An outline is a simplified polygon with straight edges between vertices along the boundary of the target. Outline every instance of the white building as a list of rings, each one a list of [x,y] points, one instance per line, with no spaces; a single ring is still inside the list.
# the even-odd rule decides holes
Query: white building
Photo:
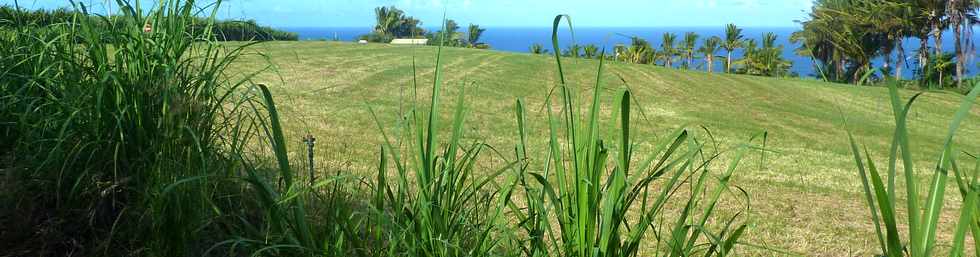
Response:
[[[393,39],[390,43],[390,44],[397,45],[426,45],[428,41],[428,39]]]

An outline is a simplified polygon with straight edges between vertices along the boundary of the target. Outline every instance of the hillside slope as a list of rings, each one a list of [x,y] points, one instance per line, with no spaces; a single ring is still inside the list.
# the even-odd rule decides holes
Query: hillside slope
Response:
[[[642,110],[635,127],[641,151],[669,131],[684,126],[706,139],[708,129],[723,150],[763,131],[769,131],[767,147],[773,150],[762,164],[756,154],[739,168],[735,183],[748,191],[751,197],[751,228],[746,242],[786,250],[809,256],[868,256],[877,252],[867,208],[859,194],[860,185],[844,133],[841,117],[846,117],[858,140],[868,146],[875,159],[885,162],[893,124],[886,88],[861,87],[795,79],[780,79],[668,69],[646,65],[608,63],[602,76],[605,103],[612,104],[612,92],[627,86],[632,89]],[[243,71],[260,69],[270,61],[277,72],[264,74],[255,80],[271,86],[278,98],[294,156],[301,157],[301,137],[308,132],[317,137],[317,158],[324,171],[340,169],[367,174],[375,169],[381,137],[367,107],[373,107],[387,127],[394,127],[399,109],[408,109],[413,93],[413,59],[419,85],[418,98],[426,97],[432,80],[436,47],[369,45],[327,42],[276,42],[261,44],[252,48],[257,54],[237,66]],[[546,126],[542,107],[550,90],[556,83],[556,69],[553,57],[468,49],[444,49],[443,54],[444,102],[454,102],[462,85],[469,85],[467,98],[471,111],[467,124],[467,140],[483,140],[509,156],[515,143],[514,102],[521,97],[529,106],[530,129],[535,142],[531,149],[543,153]],[[918,100],[910,116],[910,126],[920,178],[930,174],[950,118],[962,96],[946,93],[927,93]],[[595,80],[597,60],[566,59],[567,76],[586,96]],[[973,115],[963,124],[957,141],[960,149],[971,152],[980,150],[980,108],[975,108]],[[958,198],[953,197],[947,207],[959,207]],[[916,92],[902,91],[906,98]],[[943,230],[950,230],[950,224],[943,224]]]

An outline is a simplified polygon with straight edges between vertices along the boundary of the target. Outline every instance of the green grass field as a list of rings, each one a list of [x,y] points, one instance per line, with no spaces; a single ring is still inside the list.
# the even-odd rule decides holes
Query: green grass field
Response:
[[[630,87],[635,95],[641,118],[634,125],[639,151],[649,150],[650,144],[678,127],[692,128],[703,139],[715,138],[720,152],[763,131],[768,131],[767,149],[774,151],[765,155],[764,163],[757,152],[738,171],[732,183],[748,191],[751,200],[750,227],[744,239],[751,244],[786,250],[808,256],[868,256],[876,253],[876,243],[842,121],[844,116],[859,142],[867,146],[875,159],[885,164],[894,124],[886,88],[833,84],[809,80],[719,74],[610,62],[601,77],[606,91],[602,100],[611,105],[615,89]],[[418,77],[418,102],[423,102],[431,84],[436,47],[322,42],[276,42],[261,44],[250,49],[255,52],[234,66],[239,71],[254,71],[272,63],[277,72],[267,72],[254,80],[269,85],[278,100],[292,158],[301,161],[305,153],[301,138],[308,132],[318,138],[316,157],[321,172],[345,171],[363,175],[374,174],[381,140],[367,106],[373,107],[386,126],[394,127],[400,110],[408,109],[413,97],[413,60]],[[557,80],[554,57],[492,51],[452,48],[443,50],[444,102],[454,102],[461,86],[466,85],[471,113],[467,119],[465,141],[483,141],[512,157],[516,130],[513,111],[516,99],[521,98],[527,103],[531,144],[530,151],[546,151],[547,126],[544,102]],[[953,93],[929,92],[918,99],[909,116],[912,144],[918,172],[924,182],[932,172],[949,122],[962,97]],[[596,60],[566,59],[566,75],[585,97],[595,80]],[[980,112],[976,108],[957,134],[958,149],[973,153],[980,149]],[[940,245],[948,241],[958,208],[947,208],[941,226]],[[960,206],[958,194],[948,192],[947,207]],[[902,91],[903,97],[910,97],[915,91]],[[449,119],[449,111],[440,114]]]

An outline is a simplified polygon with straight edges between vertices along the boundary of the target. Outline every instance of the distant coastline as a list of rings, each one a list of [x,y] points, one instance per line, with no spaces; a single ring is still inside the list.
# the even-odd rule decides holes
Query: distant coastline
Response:
[[[696,32],[703,37],[724,35],[724,27],[590,27],[576,26],[574,30],[576,44],[595,44],[610,49],[618,44],[629,44],[629,36],[638,36],[650,41],[654,46],[659,46],[662,35],[666,32],[671,32],[679,34],[690,31]],[[551,27],[488,27],[482,38],[494,50],[513,52],[527,53],[531,44],[538,43],[550,47]],[[744,31],[745,37],[758,39],[766,32],[772,32],[778,35],[777,43],[784,46],[783,57],[794,63],[791,71],[801,76],[814,77],[816,72],[809,58],[797,55],[795,51],[799,46],[789,41],[791,34],[799,29],[799,27],[745,27]],[[299,34],[300,40],[324,40],[355,41],[358,36],[371,32],[372,27],[279,27],[279,29]],[[561,38],[560,47],[564,48],[572,42],[571,34],[567,30],[559,31]],[[905,50],[910,53],[919,48],[917,39],[909,39],[904,42]],[[968,75],[976,75],[978,68],[975,60],[970,60],[966,66]],[[944,49],[952,49],[953,40],[945,40]],[[913,69],[910,65],[905,71],[905,76],[912,76]],[[980,42],[980,34],[974,36],[974,42]],[[425,27],[430,31],[438,30],[438,28]],[[909,60],[906,64],[913,65],[913,60]],[[880,58],[875,60],[876,64],[881,62]],[[716,69],[721,69],[720,65],[716,65]],[[742,54],[736,51],[736,55]]]

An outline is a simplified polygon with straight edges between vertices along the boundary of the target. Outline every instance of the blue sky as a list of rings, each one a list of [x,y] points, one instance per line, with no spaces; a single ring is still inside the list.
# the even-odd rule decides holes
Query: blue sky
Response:
[[[547,27],[554,15],[559,13],[570,14],[575,25],[582,27],[603,27],[607,26],[626,27],[688,27],[721,26],[729,22],[748,27],[795,27],[795,20],[803,19],[812,4],[810,0],[563,0],[360,0],[225,0],[220,13],[223,18],[252,18],[261,23],[278,27],[367,27],[373,24],[373,7],[393,5],[422,20],[425,26],[438,26],[444,12],[460,24],[476,23],[486,27]],[[68,0],[19,0],[20,5],[32,8],[51,8],[67,5]],[[97,9],[114,0],[77,0],[91,3]],[[3,4],[13,4],[13,0],[0,0]]]

